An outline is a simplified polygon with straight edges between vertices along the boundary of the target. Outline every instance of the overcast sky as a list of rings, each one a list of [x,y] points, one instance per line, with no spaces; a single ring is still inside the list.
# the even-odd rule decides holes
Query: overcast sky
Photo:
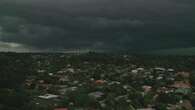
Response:
[[[194,0],[0,0],[0,51],[34,51],[39,50],[48,51],[50,50],[61,51],[65,49],[73,49],[77,48],[84,49],[107,50],[116,50],[141,51],[148,51],[161,49],[193,47],[195,46],[195,14],[194,10],[195,4]]]

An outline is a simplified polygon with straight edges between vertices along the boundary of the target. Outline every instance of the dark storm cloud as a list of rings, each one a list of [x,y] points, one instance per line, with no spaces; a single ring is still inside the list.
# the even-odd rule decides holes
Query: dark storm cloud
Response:
[[[121,33],[117,31],[118,30],[124,31],[120,28],[136,28],[144,25],[141,21],[135,20],[122,19],[116,20],[103,18],[99,17],[99,18],[77,17],[70,18],[63,21],[67,22],[67,26],[63,28],[61,27],[50,26],[46,25],[36,24],[31,24],[24,19],[17,17],[11,17],[5,16],[0,19],[0,20],[2,28],[2,35],[1,40],[5,42],[15,42],[33,46],[41,48],[65,48],[92,47],[96,47],[101,46],[105,43],[109,43],[108,41],[116,39],[115,36],[120,38],[116,38],[120,40],[123,36],[120,37],[114,34],[118,34],[122,35],[122,31]],[[115,30],[118,32],[114,32],[111,30]],[[112,34],[112,37],[108,36]],[[101,41],[101,45],[99,45],[100,43]]]
[[[193,9],[194,4],[193,0],[119,0],[54,0],[1,0],[0,3],[0,41],[6,43],[15,43],[39,49],[50,49],[83,48],[108,49],[118,49],[141,50],[139,51],[147,50],[182,47],[190,47],[195,46],[194,29],[195,29],[194,22],[195,24]]]

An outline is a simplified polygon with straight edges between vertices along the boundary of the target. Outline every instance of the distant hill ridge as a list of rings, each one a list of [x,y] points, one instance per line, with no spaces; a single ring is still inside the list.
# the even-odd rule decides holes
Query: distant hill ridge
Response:
[[[169,55],[195,55],[195,47],[191,47],[189,48],[181,48],[167,49],[158,50],[154,51],[148,52],[150,54],[154,54]]]

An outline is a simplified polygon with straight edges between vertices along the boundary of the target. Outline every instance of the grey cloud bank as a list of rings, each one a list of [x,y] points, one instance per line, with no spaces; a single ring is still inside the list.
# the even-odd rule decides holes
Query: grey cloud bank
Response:
[[[195,41],[194,33],[195,25],[195,15],[193,11],[194,4],[194,0],[119,0],[60,0],[0,0],[0,40],[2,45],[0,49],[4,47],[11,48],[6,43],[14,43],[22,45],[25,48],[41,50],[60,50],[76,48],[85,48],[109,50],[147,51],[170,48],[174,48],[195,47]]]

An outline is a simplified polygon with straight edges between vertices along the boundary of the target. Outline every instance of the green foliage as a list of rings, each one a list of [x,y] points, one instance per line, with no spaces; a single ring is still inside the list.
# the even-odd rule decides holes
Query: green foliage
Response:
[[[150,104],[153,104],[154,102],[153,98],[154,94],[150,93],[149,93],[145,95],[143,100],[144,106],[146,106]]]
[[[191,102],[194,108],[195,108],[195,94],[192,94],[190,97]]]
[[[158,103],[156,106],[156,110],[167,110],[167,105],[162,103]]]
[[[96,100],[90,97],[89,98],[88,91],[88,90],[84,88],[81,88],[75,91],[70,91],[69,94],[68,92],[66,96],[64,96],[63,102],[62,102],[64,106],[66,106],[70,103],[73,102],[74,104],[74,106],[82,107],[95,106],[96,106],[95,101],[96,103]]]
[[[22,89],[21,86],[23,83],[28,72],[31,72],[30,66],[30,58],[29,58],[23,54],[22,54],[18,56],[14,54],[8,53],[6,54],[1,54],[0,57],[0,96],[0,107],[4,109],[2,110],[22,110],[23,106],[29,101],[29,98],[25,90]],[[23,60],[22,61],[23,57],[25,57],[29,60]]]
[[[138,108],[144,105],[144,100],[143,95],[139,92],[130,92],[129,95],[129,99],[133,100],[132,101],[132,105],[137,108]]]
[[[190,81],[194,88],[195,86],[195,72],[193,72],[190,77]]]
[[[0,89],[0,103],[5,107],[3,107],[4,109],[13,108],[18,109],[16,108],[21,108],[26,104],[28,103],[29,99],[28,95],[27,94],[24,90],[20,90],[19,88],[19,90],[9,89]]]
[[[160,94],[158,98],[157,99],[158,102],[168,104],[174,104],[178,102],[178,101],[182,99],[182,96],[171,93],[166,94],[164,93],[165,94]]]

